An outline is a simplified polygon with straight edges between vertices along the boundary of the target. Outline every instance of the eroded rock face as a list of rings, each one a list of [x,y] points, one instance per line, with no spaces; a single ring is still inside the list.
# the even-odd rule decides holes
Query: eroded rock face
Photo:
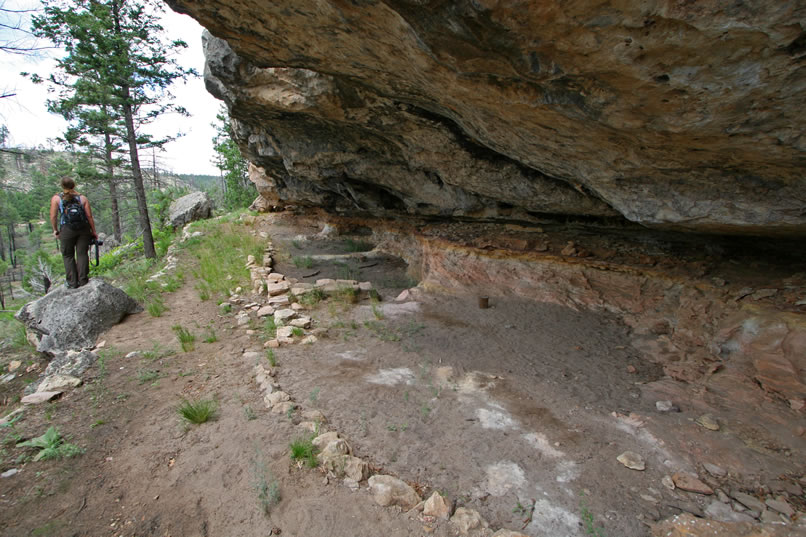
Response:
[[[334,210],[532,220],[551,213],[601,217],[617,214],[643,224],[708,231],[803,234],[806,229],[803,195],[806,142],[801,97],[806,82],[804,4],[770,2],[616,3],[460,1],[442,2],[389,1],[203,2],[169,0],[173,8],[192,15],[224,41],[206,37],[208,90],[226,101],[235,120],[236,135],[249,160],[264,170],[274,196],[284,201],[324,206]]]

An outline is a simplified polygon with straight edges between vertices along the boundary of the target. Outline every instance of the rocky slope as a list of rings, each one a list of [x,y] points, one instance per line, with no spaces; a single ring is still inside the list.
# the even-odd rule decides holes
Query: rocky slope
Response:
[[[203,2],[168,0],[173,9],[193,15],[215,35],[206,39],[208,89],[226,101],[237,124],[237,138],[249,159],[265,174],[263,192],[280,200],[377,215],[406,214],[533,221],[560,214],[597,219],[615,217],[653,226],[709,232],[803,235],[806,230],[803,117],[800,98],[805,84],[806,4],[799,2],[603,2],[393,1]]]

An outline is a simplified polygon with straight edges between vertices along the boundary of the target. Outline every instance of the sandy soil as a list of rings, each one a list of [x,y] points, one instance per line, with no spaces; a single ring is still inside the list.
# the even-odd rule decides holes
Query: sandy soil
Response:
[[[372,281],[384,300],[378,304],[324,300],[310,311],[319,340],[315,344],[286,346],[276,350],[278,383],[304,409],[320,409],[328,419],[327,429],[339,431],[375,472],[395,475],[416,487],[423,497],[438,490],[456,505],[478,510],[494,530],[506,528],[534,536],[649,536],[649,522],[684,511],[702,513],[711,498],[662,487],[661,478],[676,471],[697,471],[699,463],[708,462],[709,431],[695,425],[692,413],[659,414],[642,387],[663,376],[660,367],[646,360],[632,344],[631,332],[615,317],[513,299],[493,299],[489,309],[479,309],[477,296],[437,296],[414,290],[411,300],[396,302],[397,293],[413,284],[399,259],[359,257],[345,261],[314,261],[312,267],[296,266],[295,258],[355,250],[340,239],[302,240],[319,230],[263,225],[257,228],[270,234],[279,250],[277,271],[304,280],[347,276]],[[376,505],[363,482],[357,492],[318,469],[299,468],[289,457],[289,441],[304,435],[299,414],[273,415],[264,405],[252,371],[256,361],[243,358],[243,351],[263,351],[261,338],[235,326],[234,312],[222,315],[214,302],[200,300],[190,279],[178,292],[165,295],[168,311],[158,319],[145,313],[133,315],[104,335],[106,359],[94,367],[83,385],[44,407],[30,408],[14,429],[27,439],[53,424],[87,452],[74,459],[18,465],[7,455],[0,470],[20,468],[19,474],[0,480],[0,534],[8,536],[147,536],[351,536],[456,535],[450,524]],[[189,427],[181,423],[175,410],[182,398],[213,397],[219,402],[219,415],[213,422]],[[752,471],[778,468],[789,476],[800,464],[783,454],[754,452]],[[191,328],[198,337],[194,351],[182,352],[170,327],[178,324]],[[615,460],[625,450],[641,452],[647,461],[646,471],[629,470]],[[279,485],[280,501],[265,510],[258,495],[262,484],[275,482]],[[725,486],[753,479],[754,475],[725,477]],[[151,351],[158,356],[125,358],[131,351]],[[211,328],[219,338],[215,343],[201,342]]]

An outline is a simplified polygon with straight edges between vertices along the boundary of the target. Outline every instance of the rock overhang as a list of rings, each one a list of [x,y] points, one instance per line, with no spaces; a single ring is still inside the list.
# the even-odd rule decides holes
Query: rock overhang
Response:
[[[172,7],[192,15],[227,43],[207,38],[206,86],[227,104],[236,123],[236,138],[250,161],[264,172],[273,194],[282,201],[323,206],[335,211],[529,221],[551,214],[606,218],[618,215],[644,225],[703,232],[802,236],[806,230],[804,115],[798,102],[806,77],[802,64],[803,6],[751,4],[726,8],[713,1],[683,6],[501,2],[391,2],[199,3],[171,0]]]

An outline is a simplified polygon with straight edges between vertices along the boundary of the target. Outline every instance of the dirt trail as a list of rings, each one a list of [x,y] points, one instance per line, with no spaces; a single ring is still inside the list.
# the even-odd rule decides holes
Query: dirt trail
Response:
[[[648,522],[683,511],[702,512],[711,499],[662,487],[663,476],[678,471],[696,472],[698,463],[710,461],[706,450],[698,461],[678,443],[675,428],[686,429],[685,444],[706,445],[710,432],[692,425],[694,415],[656,413],[653,400],[642,396],[642,386],[661,377],[660,367],[644,360],[631,344],[631,333],[614,317],[521,300],[494,300],[490,309],[479,309],[476,296],[438,296],[416,291],[406,303],[392,300],[408,284],[400,259],[318,264],[313,269],[293,266],[292,257],[328,253],[334,245],[299,239],[316,231],[261,223],[256,229],[272,236],[279,251],[277,270],[298,278],[319,270],[311,279],[349,274],[373,281],[385,300],[379,304],[329,299],[310,309],[318,342],[277,348],[276,382],[304,409],[320,409],[328,419],[326,429],[339,431],[375,472],[397,475],[426,495],[438,490],[457,505],[478,510],[494,530],[506,528],[534,536],[570,537],[591,534],[634,537],[649,536]],[[234,312],[223,315],[213,301],[201,301],[190,278],[180,290],[164,296],[168,310],[158,319],[144,313],[133,315],[101,337],[112,352],[83,385],[47,407],[28,411],[22,429],[32,435],[54,423],[87,451],[81,458],[26,465],[20,474],[0,481],[0,534],[10,536],[43,535],[208,536],[351,536],[456,535],[450,524],[376,505],[363,481],[357,492],[319,470],[301,469],[289,458],[289,441],[304,435],[299,413],[271,414],[254,379],[255,358],[244,359],[244,351],[263,352],[261,339],[236,326]],[[198,426],[184,427],[175,412],[181,398],[215,397],[220,405],[217,420]],[[194,351],[166,353],[179,347],[172,326],[180,324],[198,335]],[[626,449],[644,454],[647,470],[630,471],[615,460]],[[277,480],[281,500],[266,512],[259,498],[260,487]],[[758,469],[780,464],[780,454],[755,453]],[[211,344],[201,340],[211,329],[219,338]],[[125,358],[133,350],[157,355]]]

